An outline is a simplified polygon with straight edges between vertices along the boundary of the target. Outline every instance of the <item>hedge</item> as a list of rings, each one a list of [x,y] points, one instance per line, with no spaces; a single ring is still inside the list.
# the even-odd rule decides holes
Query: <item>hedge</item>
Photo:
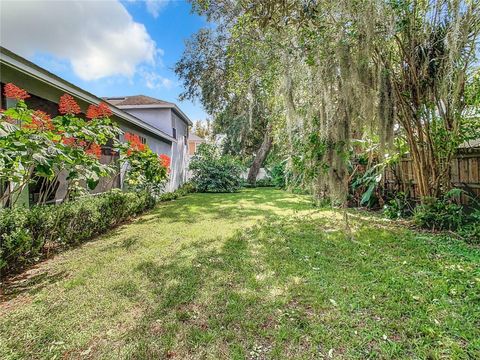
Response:
[[[37,206],[29,208],[0,209],[0,278],[39,260],[43,254],[46,244],[52,244],[57,248],[66,247],[84,242],[99,234],[132,217],[154,207],[157,201],[166,201],[173,200],[193,190],[190,186],[186,186],[174,192],[162,194],[158,200],[146,193],[123,192],[117,189],[95,196],[91,196],[54,206]]]

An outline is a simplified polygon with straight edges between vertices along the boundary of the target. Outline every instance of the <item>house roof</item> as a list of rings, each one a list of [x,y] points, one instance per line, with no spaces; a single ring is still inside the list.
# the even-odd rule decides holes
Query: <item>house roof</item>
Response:
[[[166,108],[171,109],[181,118],[189,125],[193,125],[193,123],[183,111],[174,103],[169,102],[158,99],[144,95],[135,95],[133,96],[125,96],[107,97],[103,97],[104,100],[117,107],[121,109],[147,109]]]
[[[142,105],[168,105],[173,106],[175,104],[158,99],[143,95],[133,95],[135,96],[113,97],[104,97],[103,99],[116,106]]]
[[[480,148],[480,138],[477,139],[466,141],[459,146],[459,148],[465,148],[463,149],[472,148]]]
[[[189,134],[188,140],[199,141],[205,141],[207,140],[199,136],[192,132],[190,133]]]
[[[1,46],[0,47],[0,62],[1,66],[7,66],[30,77],[38,80],[63,92],[68,93],[77,98],[90,104],[98,104],[104,100],[79,87],[69,82],[33,63],[13,52]],[[127,122],[137,126],[154,135],[170,142],[176,142],[176,139],[151,125],[111,104],[111,109],[113,114]]]

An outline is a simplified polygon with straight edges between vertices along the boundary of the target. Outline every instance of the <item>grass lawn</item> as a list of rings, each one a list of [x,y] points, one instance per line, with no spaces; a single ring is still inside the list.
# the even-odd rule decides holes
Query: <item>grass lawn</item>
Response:
[[[193,194],[171,203],[163,204],[140,218],[80,247],[66,252],[34,268],[6,287],[4,302],[0,304],[0,359],[30,358],[179,359],[329,359],[393,359],[480,358],[480,250],[456,241],[402,229],[393,223],[362,212],[350,212],[354,241],[345,236],[341,213],[313,207],[308,198],[271,189],[255,189],[233,194]]]

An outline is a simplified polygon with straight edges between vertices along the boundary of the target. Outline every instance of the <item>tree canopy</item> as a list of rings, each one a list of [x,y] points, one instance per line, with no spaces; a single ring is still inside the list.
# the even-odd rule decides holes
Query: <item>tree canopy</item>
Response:
[[[240,0],[236,1],[193,1],[194,9],[219,25],[208,30],[201,30],[192,40],[176,70],[187,84],[186,96],[199,97],[207,110],[214,115],[214,129],[227,133],[228,140],[244,153],[254,153],[254,149],[270,140],[279,156],[286,160],[290,185],[304,187],[318,195],[340,203],[345,202],[351,175],[352,155],[355,151],[352,140],[368,139],[377,144],[377,163],[400,152],[400,147],[405,147],[414,164],[414,176],[421,197],[436,197],[450,188],[449,165],[460,143],[478,133],[478,118],[469,114],[478,104],[478,68],[478,37],[480,29],[480,8],[474,0],[410,0],[378,1],[370,0],[308,1]],[[268,131],[273,139],[265,136]]]

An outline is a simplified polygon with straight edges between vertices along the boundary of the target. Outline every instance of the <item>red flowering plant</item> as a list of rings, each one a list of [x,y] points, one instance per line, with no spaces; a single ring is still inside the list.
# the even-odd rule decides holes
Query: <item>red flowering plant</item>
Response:
[[[127,164],[126,183],[131,189],[148,191],[152,196],[158,196],[163,190],[168,178],[170,159],[167,155],[158,155],[151,150],[147,144],[143,143],[141,139],[138,135],[130,133],[126,133],[124,137],[125,141],[120,148],[120,161]]]
[[[71,187],[72,192],[69,194],[83,192],[84,188],[79,184],[86,183],[89,189],[94,189],[101,177],[114,176],[116,167],[114,164],[105,164],[101,162],[102,151],[102,147],[109,143],[116,147],[121,131],[110,119],[112,112],[107,104],[101,103],[98,105],[90,105],[87,110],[86,118],[80,116],[81,109],[73,97],[65,93],[60,99],[59,106],[59,111],[62,115],[56,118],[58,133],[60,136],[59,143],[65,153],[69,155],[69,161],[64,163],[64,168],[68,173],[67,179]]]
[[[31,182],[54,183],[61,172],[66,171],[69,184],[68,198],[72,195],[71,189],[78,190],[78,185],[85,183],[91,190],[95,187],[101,177],[113,174],[113,166],[101,163],[102,146],[110,142],[115,144],[121,132],[119,128],[109,120],[111,112],[107,104],[101,104],[95,107],[95,117],[91,119],[85,119],[80,116],[81,111],[80,107],[72,96],[66,94],[61,97],[59,103],[60,116],[52,118],[43,111],[29,109],[25,101],[29,96],[26,91],[10,83],[5,85],[4,95],[8,98],[16,100],[16,105],[0,113],[0,147],[2,151],[0,155],[0,179],[9,184],[9,190],[2,195],[1,204],[8,198],[8,203],[14,205],[23,189]],[[40,194],[39,203],[44,202],[48,197],[48,188]]]

